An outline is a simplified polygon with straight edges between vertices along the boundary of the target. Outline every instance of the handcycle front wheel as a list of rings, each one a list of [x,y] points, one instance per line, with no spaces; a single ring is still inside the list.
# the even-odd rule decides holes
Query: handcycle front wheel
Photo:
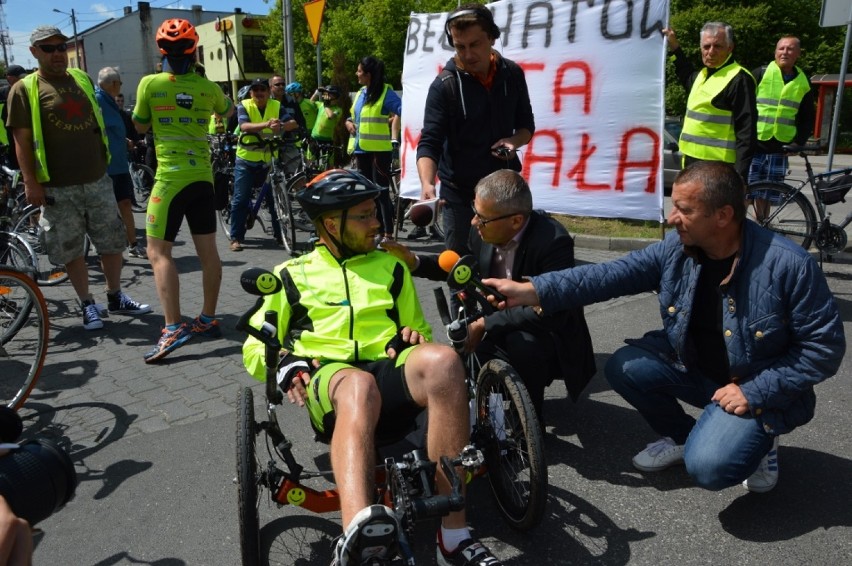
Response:
[[[254,419],[254,404],[252,390],[246,387],[238,394],[237,405],[236,450],[237,470],[239,530],[242,565],[247,566],[260,565],[259,489],[258,462],[256,456],[256,446],[257,426]]]
[[[47,306],[44,297],[35,282],[27,275],[19,271],[4,267],[0,271],[0,364],[3,368],[3,375],[0,381],[0,398],[5,405],[14,409],[20,408],[26,400],[34,386],[43,367],[49,338],[49,327]]]
[[[541,428],[528,392],[516,371],[503,360],[491,360],[482,366],[478,376],[476,392],[476,445],[483,451],[490,484],[500,512],[511,527],[524,531],[529,530],[540,523],[544,514],[547,491],[547,472],[544,458]]]
[[[812,206],[804,194],[782,183],[762,182],[749,185],[747,189],[747,217],[761,225],[788,238],[805,249],[809,249],[813,241],[817,226],[816,214]]]

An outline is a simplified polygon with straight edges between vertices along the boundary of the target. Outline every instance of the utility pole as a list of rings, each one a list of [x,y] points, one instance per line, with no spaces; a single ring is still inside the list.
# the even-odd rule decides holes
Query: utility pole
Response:
[[[78,67],[85,71],[87,70],[85,63],[81,58],[80,49],[80,41],[77,32],[77,24],[75,11],[72,7],[70,14],[55,8],[54,7],[53,11],[61,14],[68,15],[71,17],[75,48],[75,53]]]
[[[3,57],[3,61],[6,68],[8,68],[10,61],[6,46],[13,43],[9,35],[3,6],[6,2],[6,0],[0,0],[0,45],[2,45]]]

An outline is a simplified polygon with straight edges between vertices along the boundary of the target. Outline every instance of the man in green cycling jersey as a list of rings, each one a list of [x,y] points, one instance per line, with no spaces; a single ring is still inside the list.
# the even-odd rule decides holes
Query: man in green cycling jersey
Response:
[[[154,185],[147,209],[146,224],[149,257],[165,319],[165,327],[156,346],[143,356],[147,364],[160,360],[195,336],[220,337],[221,331],[214,317],[218,299],[222,269],[215,239],[216,217],[212,170],[206,133],[213,113],[226,117],[233,113],[233,105],[216,84],[193,72],[198,36],[193,26],[186,20],[170,19],[163,23],[157,33],[157,44],[165,59],[163,72],[145,77],[139,83],[133,119],[139,132],[144,133],[153,127],[158,165]],[[184,216],[187,221],[201,266],[203,301],[201,314],[189,324],[183,322],[180,307],[178,272],[172,256],[172,249]]]
[[[286,351],[279,366],[278,381],[292,403],[307,405],[311,424],[318,433],[330,438],[332,467],[340,496],[344,536],[339,539],[332,564],[360,563],[366,531],[389,533],[380,542],[379,556],[395,543],[399,524],[389,508],[373,504],[375,452],[375,440],[395,440],[412,429],[415,417],[426,408],[428,412],[427,450],[432,461],[443,455],[456,457],[469,440],[468,402],[462,361],[449,346],[430,343],[431,329],[424,318],[409,271],[400,260],[375,248],[380,228],[375,200],[381,189],[358,173],[337,169],[317,176],[296,198],[314,223],[320,241],[313,252],[278,265],[274,272],[284,282],[281,292],[270,296],[251,323],[262,324],[265,310],[279,312],[278,334]],[[467,531],[464,510],[445,516],[438,534],[438,563],[489,566],[501,563]],[[245,366],[255,378],[265,379],[264,344],[250,337],[243,346]],[[447,494],[451,486],[441,471],[437,475],[438,492]]]

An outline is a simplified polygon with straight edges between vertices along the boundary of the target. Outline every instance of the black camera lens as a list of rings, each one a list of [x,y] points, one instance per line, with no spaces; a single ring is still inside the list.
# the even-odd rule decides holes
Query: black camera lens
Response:
[[[74,495],[78,481],[75,468],[68,454],[55,442],[45,439],[37,439],[27,442],[0,459],[0,492],[15,515],[28,521],[32,526],[48,517],[65,505]]]

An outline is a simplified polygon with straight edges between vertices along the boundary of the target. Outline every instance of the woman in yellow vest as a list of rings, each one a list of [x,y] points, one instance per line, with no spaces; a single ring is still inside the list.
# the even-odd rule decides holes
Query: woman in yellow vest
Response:
[[[357,95],[351,111],[352,118],[347,119],[346,126],[354,143],[353,149],[358,170],[365,176],[383,189],[377,200],[379,208],[383,237],[389,239],[393,237],[394,213],[389,194],[390,177],[393,151],[399,147],[400,131],[401,99],[385,81],[384,63],[371,55],[360,60],[356,74],[358,81],[362,86]]]

